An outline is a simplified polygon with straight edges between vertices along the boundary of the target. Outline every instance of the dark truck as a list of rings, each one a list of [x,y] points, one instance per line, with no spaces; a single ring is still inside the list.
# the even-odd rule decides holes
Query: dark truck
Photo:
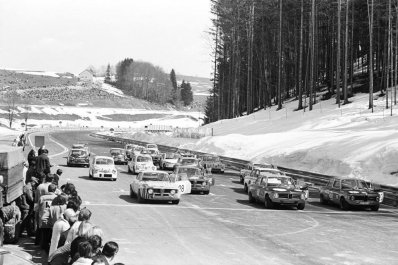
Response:
[[[15,147],[3,145],[0,145],[0,203],[1,219],[2,223],[0,227],[0,235],[4,233],[4,243],[15,243],[18,239],[17,231],[16,227],[19,226],[19,221],[16,216],[20,216],[19,209],[15,204],[15,201],[23,194],[24,178],[24,167],[25,159],[22,151],[22,147]],[[3,237],[0,236],[1,240],[2,242]],[[5,227],[7,228],[4,232],[4,228]],[[11,212],[14,214],[9,214]]]

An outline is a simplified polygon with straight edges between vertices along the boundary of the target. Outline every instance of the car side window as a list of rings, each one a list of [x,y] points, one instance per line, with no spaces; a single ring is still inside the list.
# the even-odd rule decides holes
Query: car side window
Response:
[[[326,186],[328,187],[332,187],[334,182],[334,179],[330,179],[332,180],[329,180]]]
[[[261,178],[257,178],[255,183],[258,185],[259,183],[260,185]]]
[[[267,184],[267,180],[266,177],[262,177],[264,178],[261,178],[261,185],[266,185]]]
[[[340,188],[340,181],[339,180],[335,180],[334,185],[333,183],[333,188]]]

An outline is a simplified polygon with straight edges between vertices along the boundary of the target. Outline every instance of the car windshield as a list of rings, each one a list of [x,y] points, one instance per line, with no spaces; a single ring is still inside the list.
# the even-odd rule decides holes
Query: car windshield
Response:
[[[157,145],[153,144],[149,144],[148,143],[147,148],[157,148]]]
[[[86,156],[87,154],[88,153],[84,150],[72,150],[70,155],[73,156]]]
[[[144,172],[142,176],[142,181],[171,181],[169,175],[167,173],[153,172]]]
[[[175,153],[166,153],[165,158],[168,159],[175,159],[177,157]]]
[[[219,157],[208,157],[204,160],[206,161],[213,162],[219,162],[220,161]]]
[[[181,168],[181,166],[178,170],[178,174],[184,173],[182,174],[187,174],[188,176],[199,175],[201,174],[201,170],[197,168]]]
[[[111,159],[107,158],[97,158],[95,162],[96,165],[113,165],[114,163],[115,162]]]
[[[75,144],[71,146],[73,147],[71,148],[85,148],[85,145],[83,144]]]
[[[183,159],[181,162],[181,164],[185,165],[188,164],[194,164],[196,161],[196,159]]]
[[[156,152],[156,150],[151,149],[153,150],[148,150],[150,154],[155,154]]]
[[[140,146],[139,147],[135,147],[134,150],[139,152],[143,150],[144,148]]]
[[[151,160],[151,158],[149,157],[142,156],[138,156],[137,158],[137,162],[150,162]]]
[[[124,150],[116,149],[112,149],[111,152],[112,155],[115,155],[124,154]]]
[[[273,166],[269,164],[254,164],[254,167],[263,168],[273,168]]]
[[[368,188],[368,186],[365,181],[357,179],[345,179],[341,181],[341,185],[342,189],[359,189]]]
[[[272,176],[268,176],[268,186],[294,186],[294,183],[291,178],[290,178],[283,176],[274,175]]]

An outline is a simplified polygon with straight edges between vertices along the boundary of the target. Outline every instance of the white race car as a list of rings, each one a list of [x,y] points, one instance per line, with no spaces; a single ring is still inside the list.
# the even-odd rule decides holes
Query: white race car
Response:
[[[112,157],[104,156],[96,156],[90,161],[89,172],[89,177],[91,178],[106,179],[110,179],[116,181],[117,177],[117,170],[114,164],[114,161]]]
[[[133,157],[131,161],[129,161],[128,166],[128,172],[130,173],[137,174],[143,171],[147,171],[150,170],[154,171],[156,170],[156,166],[154,166],[152,158],[150,155],[142,154],[141,154]]]
[[[132,198],[136,197],[139,203],[150,200],[155,201],[170,201],[174,204],[178,204],[180,202],[181,192],[179,187],[178,187],[180,183],[171,178],[168,173],[160,171],[143,171],[138,174],[138,176],[134,177],[133,181],[130,185],[130,197]]]

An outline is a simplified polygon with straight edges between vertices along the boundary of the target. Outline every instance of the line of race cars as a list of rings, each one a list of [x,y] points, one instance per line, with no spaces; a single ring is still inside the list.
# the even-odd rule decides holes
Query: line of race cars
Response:
[[[182,194],[195,193],[209,194],[210,188],[215,182],[212,172],[224,173],[225,166],[216,155],[205,155],[198,157],[194,154],[180,151],[161,153],[156,144],[149,144],[142,146],[127,143],[124,148],[110,148],[110,156],[95,156],[90,159],[90,153],[87,144],[74,144],[71,149],[67,158],[67,166],[80,165],[89,167],[89,178],[95,178],[117,180],[117,170],[114,164],[122,164],[127,165],[128,172],[135,175],[130,186],[130,197],[137,198],[138,203],[148,200],[160,201],[169,201],[174,204],[178,204]],[[308,189],[309,183],[301,182],[291,178],[271,164],[257,164],[249,163],[240,172],[240,182],[243,186],[244,191],[248,193],[248,199],[250,203],[258,202],[264,204],[265,208],[271,209],[282,205],[293,206],[300,210],[304,209],[309,193]],[[363,180],[354,178],[334,178],[329,181],[326,186],[319,188],[320,202],[324,204],[334,204],[345,210],[352,208],[369,208],[373,211],[378,211],[380,204],[383,200],[384,195],[380,188]],[[165,172],[172,169],[171,173]]]

